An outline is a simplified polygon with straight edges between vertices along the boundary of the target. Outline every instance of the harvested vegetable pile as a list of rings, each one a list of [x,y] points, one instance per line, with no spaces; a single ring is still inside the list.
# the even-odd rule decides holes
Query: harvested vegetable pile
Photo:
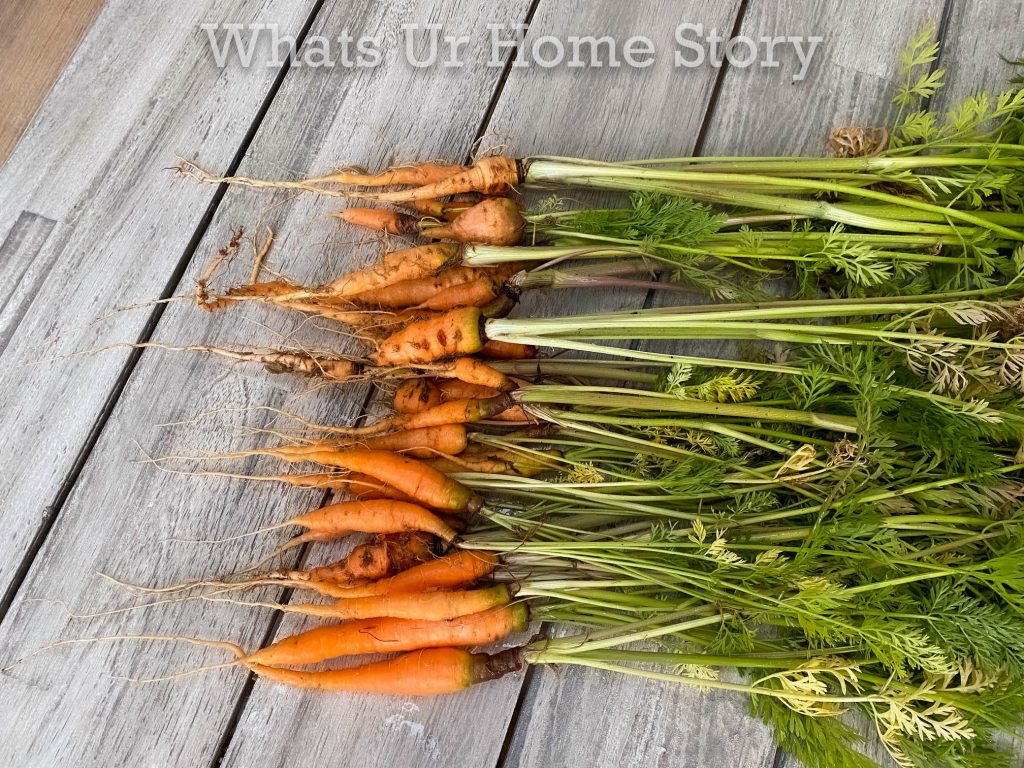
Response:
[[[233,460],[258,456],[267,470],[253,479],[333,490],[339,501],[275,525],[304,529],[245,572],[186,584],[145,588],[154,603],[199,598],[309,615],[329,622],[257,650],[213,642],[254,673],[289,686],[421,696],[457,691],[535,664],[571,664],[749,695],[753,712],[774,726],[780,744],[809,766],[866,766],[854,731],[839,716],[852,711],[869,720],[897,765],[930,767],[996,764],[1000,733],[1018,733],[1024,716],[1024,407],[1024,122],[1024,89],[971,98],[946,118],[918,108],[939,78],[923,73],[935,51],[919,47],[898,97],[901,116],[883,146],[854,130],[834,134],[835,157],[682,158],[622,163],[543,157],[485,157],[468,167],[422,163],[368,174],[355,169],[295,182],[213,177],[191,164],[181,170],[194,178],[345,198],[356,203],[337,214],[350,224],[433,242],[393,250],[371,265],[318,286],[278,279],[197,292],[198,305],[211,313],[256,301],[342,325],[366,346],[361,358],[292,349],[250,350],[186,346],[332,382],[375,381],[392,392],[393,414],[361,426],[309,423],[270,444],[201,459],[201,471],[222,471]],[[523,291],[573,286],[657,291],[662,305],[643,310],[550,318],[514,317]],[[526,187],[599,189],[630,193],[624,207],[569,211],[548,199],[527,210],[512,194]],[[269,568],[269,562],[291,548],[341,540],[351,534],[369,536],[342,560],[306,570]],[[576,629],[561,637],[539,636],[488,655],[464,649],[506,641],[533,622],[556,622]],[[293,587],[296,600],[283,604],[245,599],[245,592],[269,585]],[[743,360],[691,346],[684,353],[659,341],[726,342]],[[295,668],[375,652],[390,658],[328,670]]]

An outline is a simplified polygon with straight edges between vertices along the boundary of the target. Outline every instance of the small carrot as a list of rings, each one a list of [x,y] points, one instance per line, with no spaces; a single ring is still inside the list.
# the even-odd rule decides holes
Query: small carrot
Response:
[[[403,236],[415,236],[419,234],[420,228],[420,221],[418,217],[390,210],[370,208],[353,207],[344,209],[334,215],[343,221],[352,225],[374,230],[382,231],[388,234]]]
[[[378,263],[348,274],[320,288],[311,291],[313,295],[320,294],[341,298],[349,298],[364,292],[402,281],[434,275],[454,263],[460,256],[462,247],[458,244],[437,243],[429,245],[414,247],[386,254]]]
[[[454,648],[432,648],[403,654],[386,660],[338,670],[310,671],[287,669],[247,663],[248,668],[259,676],[288,686],[334,692],[373,693],[406,696],[429,696],[457,692],[476,684],[496,679],[523,668],[526,663],[520,648],[509,649],[493,655],[477,654]]]
[[[342,170],[326,176],[304,180],[305,184],[333,183],[349,186],[384,187],[397,186],[419,186],[443,180],[462,171],[465,166],[424,162],[399,166],[394,166],[378,173],[370,174],[357,169]]]
[[[396,412],[400,414],[406,414],[417,413],[439,405],[442,400],[441,390],[428,379],[411,379],[402,383],[395,392],[393,406]]]
[[[434,362],[440,360],[475,354],[481,350],[486,339],[483,330],[484,318],[482,310],[473,306],[448,311],[438,317],[411,323],[381,342],[377,351],[370,358],[379,365],[403,365]]]
[[[483,346],[480,352],[480,356],[487,359],[500,360],[512,360],[531,359],[535,357],[537,348],[531,345],[526,345],[494,340],[488,340]]]
[[[458,214],[450,223],[433,226],[421,226],[424,236],[435,239],[500,246],[510,246],[519,243],[526,225],[521,206],[516,202],[506,197],[493,197],[484,200]]]
[[[352,297],[353,302],[364,307],[375,307],[383,309],[402,309],[420,305],[441,291],[476,280],[481,277],[494,277],[495,270],[487,268],[453,266],[434,276],[402,281],[358,294]]]
[[[357,193],[352,196],[373,198],[384,201],[401,202],[443,197],[470,192],[477,192],[487,195],[504,195],[516,186],[520,181],[520,164],[513,158],[496,156],[482,158],[476,164],[442,179],[410,189],[383,193]]]
[[[418,531],[434,535],[446,543],[452,543],[457,537],[457,532],[437,516],[420,506],[405,502],[390,500],[362,500],[336,503],[293,518],[283,523],[262,529],[258,532],[268,531],[292,525],[306,528],[307,532],[292,539],[279,547],[259,564],[307,542],[336,540],[355,532],[375,534],[394,534]]]
[[[351,587],[366,581],[375,581],[393,576],[414,566],[433,561],[438,555],[435,544],[429,535],[414,532],[409,533],[377,535],[373,540],[356,547],[344,558],[326,565],[304,570],[290,570],[276,571],[267,575],[269,579],[304,582],[311,584],[327,584],[337,587]]]
[[[382,482],[363,474],[351,473],[348,477],[347,484],[338,490],[345,490],[352,496],[360,500],[377,500],[386,499],[416,503],[415,499]]]
[[[273,456],[289,462],[309,461],[367,475],[400,491],[418,502],[434,509],[458,512],[476,512],[483,506],[481,497],[456,481],[415,460],[386,451],[378,450],[341,450],[318,446],[282,446],[275,448],[260,449],[229,455],[238,456],[263,455]]]
[[[450,364],[450,373],[446,376],[466,383],[491,388],[498,393],[511,392],[519,387],[519,383],[482,361],[468,357],[461,357]]]
[[[461,307],[484,307],[494,300],[497,295],[497,288],[491,279],[485,277],[481,277],[468,282],[453,286],[440,291],[415,307],[435,311],[446,311]]]
[[[400,431],[363,439],[358,442],[361,447],[377,450],[385,450],[400,453],[415,458],[428,458],[439,452],[457,454],[461,453],[467,446],[466,430],[463,424],[451,423],[422,428]]]
[[[443,621],[430,621],[390,618],[361,619],[313,629],[287,637],[246,657],[245,663],[276,666],[311,664],[343,656],[395,652],[450,646],[461,647],[490,644],[501,640],[513,632],[525,629],[528,622],[528,610],[525,603],[517,603]]]
[[[350,620],[376,618],[396,618],[432,621],[442,621],[473,614],[508,604],[513,596],[510,585],[501,584],[481,589],[462,591],[441,591],[397,594],[337,600],[331,603],[277,603],[251,602],[213,596],[203,596],[208,600],[216,602],[227,602],[254,607],[262,607],[309,616],[339,620]]]
[[[527,456],[513,451],[488,449],[483,451],[476,451],[458,456],[441,456],[424,461],[429,465],[443,473],[473,472],[488,474],[507,474],[525,477],[534,477],[545,471],[553,469],[559,466],[552,460],[562,455],[554,450],[539,452],[551,457],[551,461],[538,456]]]

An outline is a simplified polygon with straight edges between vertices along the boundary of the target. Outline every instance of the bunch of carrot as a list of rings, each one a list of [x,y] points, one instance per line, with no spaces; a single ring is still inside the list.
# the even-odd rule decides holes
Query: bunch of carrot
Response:
[[[208,312],[257,301],[343,323],[367,346],[361,358],[284,349],[256,352],[190,347],[334,382],[373,380],[390,386],[393,414],[362,426],[315,425],[277,444],[211,458],[262,456],[304,469],[250,477],[344,493],[346,499],[271,527],[305,529],[248,571],[228,577],[148,590],[267,607],[331,621],[251,652],[227,643],[241,665],[283,684],[320,689],[423,695],[457,691],[535,663],[573,664],[749,693],[789,747],[807,762],[847,759],[847,732],[819,724],[853,706],[872,719],[888,751],[902,765],[951,765],[1023,712],[1024,588],[1014,570],[1024,566],[1016,501],[1023,497],[1024,343],[1021,303],[1024,90],[1014,90],[947,126],[896,126],[893,144],[872,155],[825,158],[685,158],[627,163],[488,156],[467,167],[429,162],[366,173],[354,169],[288,182],[213,177],[192,164],[182,170],[200,179],[399,204],[402,210],[349,206],[338,218],[391,236],[429,238],[325,284],[308,286],[281,278],[211,293],[205,277],[196,298]],[[511,317],[523,289],[580,285],[694,293],[735,301],[548,319]],[[628,208],[527,211],[513,195],[521,185],[561,185],[633,192]],[[677,339],[776,343],[788,351],[754,360],[732,360],[594,343]],[[339,541],[353,534],[372,537],[330,565],[256,572],[292,548]],[[533,620],[573,623],[582,633],[564,640],[541,639],[491,655],[466,649],[506,641]],[[242,602],[236,593],[271,584],[330,598],[330,602]],[[294,667],[375,652],[398,656],[323,672]],[[543,358],[538,347],[596,353],[615,360]],[[753,679],[744,684],[719,681],[717,667],[737,667]],[[625,650],[638,639],[662,643],[663,652]],[[966,627],[949,618],[963,613],[982,618]],[[780,300],[766,294],[795,288],[799,298]]]

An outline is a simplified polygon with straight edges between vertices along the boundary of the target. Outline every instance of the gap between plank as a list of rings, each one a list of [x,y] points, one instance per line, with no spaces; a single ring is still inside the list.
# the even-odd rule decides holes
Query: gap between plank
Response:
[[[466,160],[467,164],[472,162],[474,154],[484,136],[505,86],[516,58],[520,52],[518,44],[509,54],[481,121],[468,151]],[[541,1],[539,0],[532,0],[523,22],[526,29],[523,30],[523,42]]]
[[[129,354],[98,416],[77,455],[68,475],[60,486],[52,503],[45,509],[43,518],[0,603],[0,626],[5,621],[15,598],[54,526],[65,504],[77,482],[122,394],[136,369],[145,349],[134,349]],[[169,298],[182,279],[209,227],[227,190],[227,183],[220,183],[205,210],[183,252],[159,296],[160,301]],[[236,173],[292,65],[288,59],[275,78],[254,117],[224,175],[230,176]],[[150,340],[166,309],[166,303],[160,303],[153,309],[135,343],[144,343]],[[326,0],[316,0],[297,37],[297,47],[302,44]]]

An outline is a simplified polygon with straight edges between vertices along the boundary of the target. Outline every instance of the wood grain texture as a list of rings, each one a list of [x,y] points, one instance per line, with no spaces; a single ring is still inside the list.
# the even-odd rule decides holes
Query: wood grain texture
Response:
[[[836,125],[876,121],[886,117],[900,44],[930,19],[938,19],[942,10],[941,0],[921,0],[872,10],[884,14],[884,34],[876,40],[850,33],[865,6],[857,3],[805,0],[755,0],[748,5],[740,30],[748,36],[816,34],[825,38],[805,81],[794,83],[791,76],[799,68],[795,57],[784,59],[779,69],[726,69],[715,108],[708,118],[702,154],[821,154],[829,131]],[[556,673],[541,668],[534,673],[504,766],[519,768],[552,765],[620,766],[705,765],[772,766],[777,752],[770,729],[747,714],[747,702],[740,696],[701,692],[668,684],[648,683],[591,670],[561,669]],[[734,345],[722,344],[646,344],[646,348],[725,357],[737,354]],[[681,303],[678,295],[655,295],[654,305]],[[713,26],[707,16],[692,14],[681,18]],[[666,153],[641,146],[638,153],[653,157]]]
[[[279,23],[282,32],[298,33],[312,4],[272,0],[247,5],[244,11],[223,0],[204,2],[181,2],[176,12],[149,4],[108,2],[37,116],[32,129],[0,172],[0,237],[7,238],[24,210],[58,223],[30,260],[0,265],[3,277],[15,281],[16,311],[0,313],[0,338],[7,340],[0,354],[0,421],[5,439],[0,445],[0,492],[9,533],[0,544],[0,595],[6,591],[72,469],[124,367],[127,351],[54,360],[113,342],[134,342],[154,308],[116,314],[99,324],[89,324],[116,307],[151,301],[162,293],[216,191],[214,187],[180,184],[166,169],[176,153],[200,149],[209,166],[224,171],[233,158],[278,73],[265,67],[218,70],[198,25],[209,18]],[[63,342],[52,346],[47,340],[64,333]]]
[[[2,165],[29,124],[34,114],[103,4],[103,0],[11,0],[0,5],[0,70],[5,74],[0,81],[0,104],[5,105],[0,115],[0,165]]]

